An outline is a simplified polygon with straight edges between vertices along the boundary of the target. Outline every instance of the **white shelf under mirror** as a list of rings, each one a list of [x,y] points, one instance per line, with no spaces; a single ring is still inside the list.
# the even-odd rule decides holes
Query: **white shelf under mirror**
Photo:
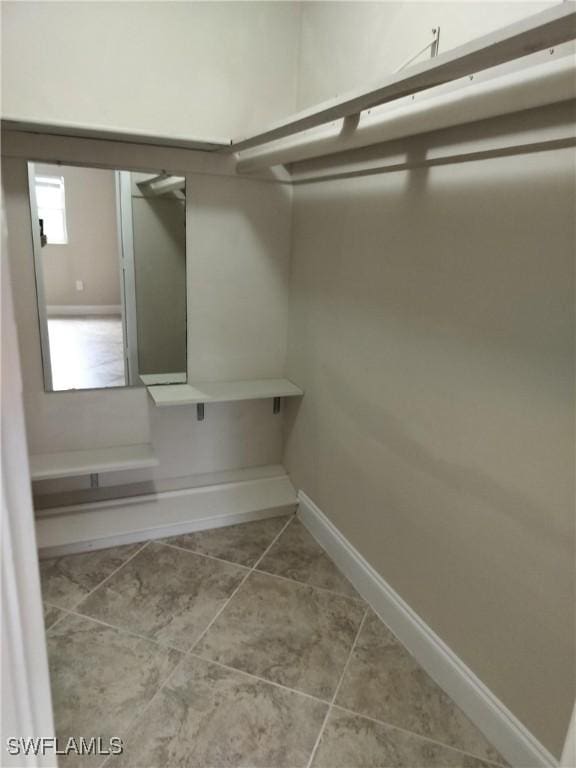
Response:
[[[180,384],[153,386],[147,388],[156,406],[161,407],[179,405],[194,405],[221,402],[303,396],[303,390],[287,379],[262,379],[225,382],[205,382],[194,384]]]
[[[185,384],[187,380],[187,374],[184,372],[174,372],[176,373],[153,374],[140,374],[139,377],[143,384],[148,387],[156,385],[177,384]]]

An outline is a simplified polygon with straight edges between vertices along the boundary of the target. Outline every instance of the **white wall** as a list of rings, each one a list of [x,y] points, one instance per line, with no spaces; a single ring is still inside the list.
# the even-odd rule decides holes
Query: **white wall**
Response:
[[[296,97],[296,66],[299,5],[293,2],[2,2],[2,106],[4,116],[58,123],[68,122],[170,136],[229,139],[293,111]]]
[[[45,297],[47,306],[87,305],[94,306],[104,305],[120,307],[120,255],[117,226],[115,182],[114,172],[110,170],[36,164],[36,173],[58,175],[64,178],[68,242],[64,244],[49,244],[42,248],[41,256]],[[83,282],[83,291],[78,291],[75,284],[79,280]]]
[[[89,124],[129,131],[226,139],[291,112],[295,108],[299,19],[298,3],[234,3],[10,2],[2,4],[3,115],[22,119]],[[278,463],[282,452],[282,416],[274,416],[268,402],[209,406],[204,422],[197,422],[194,407],[165,411],[153,410],[143,389],[44,394],[42,384],[24,159],[57,160],[140,170],[168,170],[173,172],[230,173],[227,158],[106,142],[12,136],[4,142],[3,152],[19,156],[5,160],[10,255],[13,262],[30,446],[33,451],[124,444],[151,440],[162,463],[154,470],[103,476],[103,483],[152,482]],[[263,354],[258,337],[243,338],[243,354],[253,348],[253,366],[240,371],[237,362],[226,371],[232,338],[224,333],[218,337],[225,346],[218,365],[206,365],[205,338],[216,339],[219,320],[213,309],[201,314],[195,344],[190,346],[188,363],[196,374],[195,349],[205,376],[230,373],[248,376],[265,371],[271,376],[282,376],[281,352],[286,343],[286,300],[280,297],[288,246],[282,241],[289,231],[290,201],[286,198],[271,230],[267,220],[269,203],[259,213],[250,199],[267,197],[250,180],[234,186],[235,201],[247,198],[244,211],[222,210],[221,221],[239,235],[246,283],[251,282],[247,270],[254,269],[255,304],[265,310],[260,326],[276,343],[268,341]],[[188,225],[188,250],[192,242],[198,265],[205,259]],[[253,329],[259,311],[251,306],[245,329]],[[256,257],[250,262],[245,248],[260,239]],[[209,262],[203,261],[198,278],[209,280]],[[86,484],[84,479],[58,484],[58,488]],[[197,215],[188,203],[187,219]],[[194,297],[202,295],[194,284]]]
[[[289,186],[233,177],[197,176],[188,180],[187,189],[190,214],[187,238],[189,258],[188,267],[189,302],[188,367],[190,380],[201,381],[283,377],[285,369],[292,191]]]
[[[167,488],[198,476],[281,463],[283,415],[273,415],[270,401],[208,405],[204,422],[196,421],[196,408],[156,409],[143,388],[57,393],[44,393],[35,294],[30,215],[27,186],[26,157],[60,157],[66,162],[84,157],[86,163],[117,165],[119,156],[125,161],[119,166],[156,169],[169,168],[186,177],[189,190],[210,188],[210,177],[205,174],[211,161],[215,172],[223,173],[221,159],[209,160],[203,153],[135,147],[107,142],[24,137],[21,144],[15,134],[4,141],[3,176],[18,330],[21,349],[29,448],[33,452],[122,445],[151,441],[161,464],[155,469],[103,475],[102,484],[150,483]],[[275,201],[275,219],[271,221],[267,204],[260,209],[249,201],[262,200],[274,185],[264,181],[238,180],[232,185],[239,201],[245,196],[247,208],[236,211],[224,208],[221,218],[223,232],[232,224],[236,239],[232,245],[224,240],[215,252],[208,230],[190,225],[198,214],[194,209],[194,194],[187,197],[187,252],[204,265],[201,276],[191,282],[190,302],[219,280],[221,261],[204,258],[206,253],[227,255],[230,249],[246,254],[252,237],[259,239],[258,259],[244,262],[245,279],[255,284],[254,305],[264,307],[261,325],[278,330],[277,347],[283,351],[286,346],[287,281],[278,283],[278,271],[286,277],[291,203],[289,194]],[[271,378],[284,375],[284,363],[273,345],[268,345],[269,362],[262,355],[259,336],[243,337],[243,353],[261,366],[247,377],[260,376],[265,368]],[[203,338],[213,332],[211,324],[226,322],[225,304],[198,318],[198,346],[189,346],[189,366],[204,354]],[[87,478],[43,484],[40,488],[51,492],[87,486]],[[214,356],[225,361],[230,347],[229,335],[222,335]],[[255,322],[255,308],[251,308],[250,323]],[[201,175],[188,172],[192,167],[202,171]],[[279,298],[279,285],[286,293]]]
[[[301,404],[290,406],[285,462],[295,485],[304,490],[402,597],[552,753],[559,756],[574,700],[574,329],[575,161],[573,148],[434,166],[425,165],[427,142],[472,152],[494,138],[519,131],[517,121],[499,121],[450,132],[444,143],[438,136],[402,142],[402,152],[415,159],[413,170],[307,184],[295,188],[289,336],[288,375],[307,392]],[[374,76],[378,59],[385,70],[418,46],[403,33],[439,18],[443,32],[465,27],[469,37],[525,14],[535,6],[488,4],[462,10],[460,4],[370,4],[324,3],[303,6],[300,107]],[[552,107],[539,124],[561,125],[567,112]],[[533,118],[523,115],[525,130]],[[570,120],[564,133],[574,133]]]
[[[559,755],[574,697],[574,625],[574,242],[574,153],[565,150],[298,187],[296,192],[288,375],[307,392],[299,409],[293,411],[285,462],[295,485],[306,492],[413,609],[426,621],[552,752]]]

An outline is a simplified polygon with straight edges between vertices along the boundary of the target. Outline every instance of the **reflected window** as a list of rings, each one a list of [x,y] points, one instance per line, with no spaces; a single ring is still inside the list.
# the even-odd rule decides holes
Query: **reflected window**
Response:
[[[37,175],[35,179],[35,187],[38,216],[42,223],[42,232],[48,244],[68,244],[66,221],[65,194],[64,180],[63,176],[57,176]]]

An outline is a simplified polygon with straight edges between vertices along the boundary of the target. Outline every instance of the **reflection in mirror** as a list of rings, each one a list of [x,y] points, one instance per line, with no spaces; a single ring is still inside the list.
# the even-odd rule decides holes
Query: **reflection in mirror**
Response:
[[[55,391],[186,382],[186,259],[185,236],[185,177],[83,167],[29,163],[29,184],[40,330],[45,390]]]

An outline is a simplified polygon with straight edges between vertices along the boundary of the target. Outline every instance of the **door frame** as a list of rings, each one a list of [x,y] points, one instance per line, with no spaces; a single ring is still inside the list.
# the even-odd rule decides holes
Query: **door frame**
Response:
[[[46,392],[53,392],[53,387],[50,348],[47,309],[44,285],[42,257],[42,248],[40,238],[39,219],[35,188],[35,163],[27,162],[29,202],[30,207],[35,275],[36,299],[39,328],[44,387]]]
[[[125,355],[125,365],[126,381],[128,385],[141,385],[139,374],[135,271],[133,232],[133,220],[131,178],[131,172],[115,170],[117,211],[118,236],[120,248],[120,267],[122,320]]]
[[[2,518],[1,533],[2,566],[1,570],[2,678],[2,742],[0,746],[0,763],[5,767],[56,768],[57,758],[52,748],[45,755],[11,756],[7,749],[6,738],[54,738],[55,734],[43,612],[26,434],[25,430],[22,379],[7,252],[5,220],[3,222],[1,265],[2,323],[1,356],[1,449]]]

